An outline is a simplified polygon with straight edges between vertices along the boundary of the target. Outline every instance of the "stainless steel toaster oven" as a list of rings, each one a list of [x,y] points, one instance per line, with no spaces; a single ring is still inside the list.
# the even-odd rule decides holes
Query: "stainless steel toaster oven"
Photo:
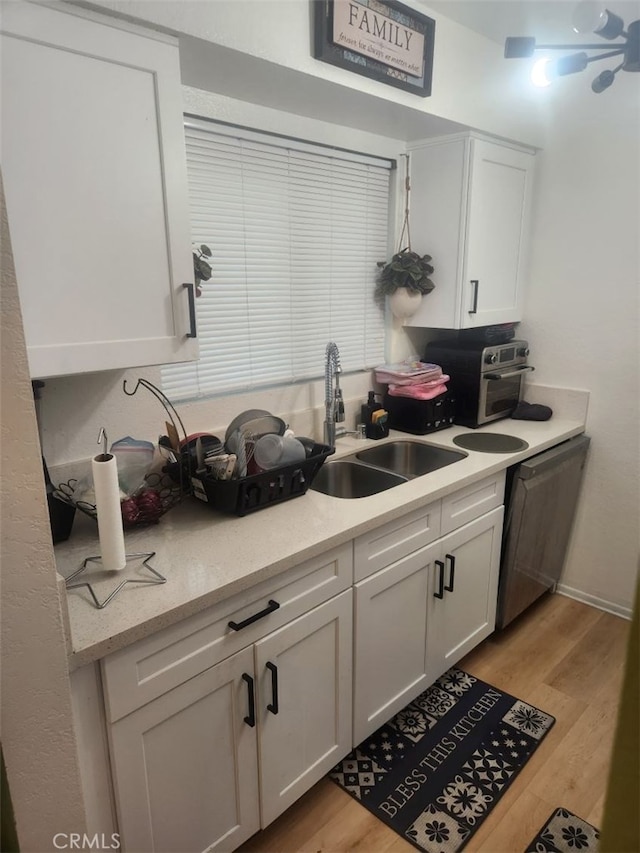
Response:
[[[450,376],[448,386],[455,398],[454,423],[475,428],[491,421],[510,416],[523,396],[525,375],[535,369],[527,363],[529,352],[527,340],[512,340],[507,343],[487,346],[476,341],[454,340],[433,342],[427,345],[424,361],[441,365],[444,372]]]

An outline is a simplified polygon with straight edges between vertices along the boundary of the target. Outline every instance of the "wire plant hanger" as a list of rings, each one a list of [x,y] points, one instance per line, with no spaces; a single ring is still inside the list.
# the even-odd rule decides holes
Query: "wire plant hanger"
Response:
[[[404,205],[404,217],[398,243],[398,249],[389,263],[379,262],[378,266],[381,270],[378,279],[375,292],[375,300],[382,306],[387,296],[391,296],[400,288],[405,288],[409,293],[418,294],[427,294],[436,287],[429,277],[434,271],[434,267],[430,263],[432,259],[430,255],[420,255],[412,250],[410,226],[410,154],[404,154],[405,160]],[[407,245],[402,248],[406,234]]]
[[[410,193],[411,189],[410,178],[410,154],[402,154],[405,159],[404,200],[405,205],[404,210],[404,216],[401,230],[398,241],[397,253],[404,251],[411,251],[410,216]],[[403,251],[403,239],[406,232],[407,242],[405,249]]]

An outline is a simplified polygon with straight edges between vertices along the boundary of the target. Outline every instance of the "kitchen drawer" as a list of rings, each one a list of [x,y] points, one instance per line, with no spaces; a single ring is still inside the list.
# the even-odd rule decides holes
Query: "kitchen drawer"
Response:
[[[383,525],[356,539],[354,546],[354,578],[357,582],[430,543],[440,536],[440,522],[441,502],[437,501],[427,506],[414,511],[398,519]]]
[[[442,500],[441,530],[442,536],[475,519],[504,503],[505,472],[502,471],[453,493]]]
[[[102,666],[107,716],[113,722],[275,630],[339,593],[351,587],[353,580],[353,556],[352,543],[348,542],[275,577],[263,582],[173,626],[160,631],[103,659]],[[229,622],[241,623],[268,609],[272,600],[280,606],[239,630],[230,627]]]

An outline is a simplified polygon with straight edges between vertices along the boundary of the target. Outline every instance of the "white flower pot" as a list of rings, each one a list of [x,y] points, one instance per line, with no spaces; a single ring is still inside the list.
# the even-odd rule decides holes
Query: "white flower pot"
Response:
[[[420,292],[410,291],[404,287],[399,287],[393,294],[388,297],[389,305],[391,312],[396,318],[403,319],[410,317],[418,310],[423,296]]]

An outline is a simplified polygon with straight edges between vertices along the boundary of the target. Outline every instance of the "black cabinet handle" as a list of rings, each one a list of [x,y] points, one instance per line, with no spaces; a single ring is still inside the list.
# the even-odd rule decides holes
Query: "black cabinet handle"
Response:
[[[451,592],[455,591],[454,590],[454,584],[455,562],[455,556],[450,554],[446,554],[445,559],[449,561],[450,567],[449,584],[444,586],[444,590]]]
[[[271,599],[268,603],[268,606],[263,610],[246,619],[239,623],[231,621],[227,624],[232,630],[237,631],[241,630],[278,609],[279,609],[280,605],[277,601]]]
[[[473,314],[477,313],[478,298],[479,284],[479,280],[469,280],[474,289],[472,308],[468,312],[469,314]]]
[[[248,715],[244,717],[244,722],[251,727],[255,727],[256,721],[255,712],[254,679],[246,673],[242,673],[242,679],[247,683],[248,689],[248,704],[249,708]]]
[[[438,591],[434,592],[434,597],[440,599],[444,599],[444,562],[436,559],[435,564],[438,570]]]
[[[267,709],[275,715],[279,713],[278,686],[278,670],[276,665],[269,661],[266,661],[266,668],[271,671],[272,691],[272,702],[267,705]]]
[[[190,338],[196,338],[197,336],[195,301],[195,284],[191,282],[183,283],[183,288],[187,289],[189,302],[189,316],[190,330],[186,336]]]

